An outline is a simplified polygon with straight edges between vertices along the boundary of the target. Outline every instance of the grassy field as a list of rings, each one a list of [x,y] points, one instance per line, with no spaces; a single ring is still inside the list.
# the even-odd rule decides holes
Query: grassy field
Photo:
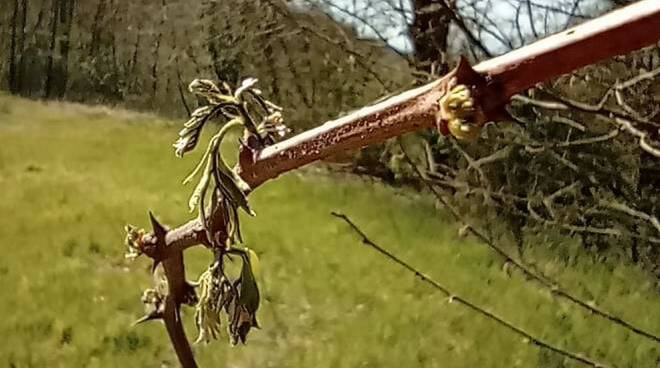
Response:
[[[435,211],[431,200],[361,180],[309,173],[290,174],[259,189],[251,199],[258,216],[243,222],[248,245],[260,254],[265,300],[259,315],[262,329],[252,333],[246,346],[230,347],[226,339],[195,348],[201,367],[570,367],[577,366],[552,353],[544,352],[514,334],[446,299],[363,245],[347,227],[329,214],[333,209],[350,215],[373,239],[425,271],[451,289],[550,342],[619,367],[656,367],[660,361],[659,346],[555,299],[517,273],[504,272],[501,259],[472,239],[458,239],[456,226]],[[164,122],[147,115],[78,106],[36,103],[0,95],[0,283],[2,287],[0,307],[0,367],[176,367],[176,362],[163,327],[156,323],[133,327],[131,323],[142,315],[141,292],[151,283],[145,258],[129,264],[123,257],[124,223],[147,226],[146,210],[151,209],[166,223],[175,225],[190,218],[185,206],[191,187],[181,187],[181,180],[194,165],[196,156],[176,160],[171,148],[179,123]],[[579,255],[566,259],[538,250],[528,254],[540,267],[578,295],[646,329],[660,333],[660,298],[651,280],[635,267],[622,263],[610,264]],[[199,273],[209,260],[202,249],[193,250],[186,261]],[[577,246],[566,246],[577,255]],[[187,333],[196,335],[192,325]]]

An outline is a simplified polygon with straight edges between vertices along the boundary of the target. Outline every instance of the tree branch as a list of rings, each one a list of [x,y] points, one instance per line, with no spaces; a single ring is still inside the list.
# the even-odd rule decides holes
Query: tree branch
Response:
[[[280,174],[344,150],[356,149],[412,131],[433,126],[438,107],[437,102],[444,93],[444,89],[451,78],[458,77],[457,83],[470,85],[478,96],[480,107],[489,119],[496,120],[504,115],[502,111],[511,96],[543,81],[611,56],[628,52],[655,42],[660,38],[660,3],[652,0],[646,0],[637,3],[496,58],[476,65],[473,69],[482,76],[476,76],[465,70],[466,65],[458,68],[439,80],[393,97],[378,104],[357,111],[351,114],[254,153],[254,157],[241,163],[242,176],[253,188]]]

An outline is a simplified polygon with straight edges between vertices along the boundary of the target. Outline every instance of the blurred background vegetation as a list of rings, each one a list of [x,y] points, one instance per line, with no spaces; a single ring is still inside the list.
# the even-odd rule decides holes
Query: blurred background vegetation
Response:
[[[230,347],[225,336],[210,345],[194,345],[200,367],[450,367],[454,368],[491,367],[579,367],[575,363],[536,346],[444,296],[363,246],[346,224],[330,216],[331,210],[346,213],[375,241],[415,265],[458,294],[555,345],[622,368],[653,368],[658,364],[658,344],[574,306],[532,282],[473,237],[461,238],[458,224],[435,208],[432,196],[344,174],[314,168],[286,175],[260,188],[250,198],[258,217],[242,219],[246,245],[260,254],[262,275],[259,319],[262,329],[251,332],[246,346]],[[148,228],[147,209],[153,209],[164,223],[175,225],[191,219],[186,209],[191,187],[180,183],[202,152],[194,152],[185,160],[175,158],[170,147],[180,124],[150,115],[121,110],[70,104],[33,102],[0,94],[0,135],[5,143],[0,151],[0,235],[1,331],[0,362],[1,367],[178,367],[176,358],[161,323],[133,324],[144,313],[139,297],[152,281],[149,259],[125,260],[122,242],[126,221]],[[525,252],[536,268],[579,297],[645,329],[658,331],[660,298],[655,283],[645,271],[626,262],[606,262],[583,254],[579,240],[566,241],[556,231],[531,236],[528,241],[542,245]],[[207,250],[199,247],[186,253],[188,277],[195,280],[211,261]],[[196,336],[192,308],[183,308],[188,336]],[[510,235],[497,239],[508,252],[515,248]]]
[[[235,83],[246,77],[258,77],[260,86],[271,100],[284,106],[286,122],[297,133],[385,96],[428,81],[450,69],[461,54],[477,63],[631,2],[622,0],[4,0],[0,2],[0,89],[16,96],[118,107],[183,121],[197,103],[186,86],[194,78],[220,79]],[[515,121],[488,126],[478,143],[460,143],[431,131],[410,135],[383,145],[327,159],[333,168],[372,176],[405,190],[435,188],[436,197],[424,193],[418,203],[432,204],[440,197],[458,216],[450,219],[441,211],[422,210],[417,216],[409,207],[402,222],[436,217],[435,229],[427,234],[433,240],[449,220],[487,233],[487,241],[503,244],[517,259],[543,268],[557,278],[568,272],[567,284],[633,319],[658,309],[658,288],[660,288],[660,45],[619,56],[539,86],[514,99],[508,108]],[[49,114],[68,117],[76,123],[54,126],[73,137],[60,143],[75,147],[57,154],[57,146],[43,149],[64,161],[81,159],[80,166],[51,177],[60,184],[43,182],[20,196],[37,198],[75,184],[73,192],[88,188],[77,175],[95,167],[88,155],[135,172],[112,196],[126,199],[125,209],[107,208],[102,213],[121,231],[122,222],[142,216],[136,211],[147,207],[134,202],[141,194],[124,191],[128,186],[165,192],[162,182],[176,183],[187,169],[151,171],[146,176],[157,176],[144,183],[137,171],[151,163],[165,160],[163,151],[143,147],[155,143],[167,148],[166,140],[153,130],[165,129],[172,138],[176,133],[129,114],[112,133],[135,136],[135,158],[148,152],[151,160],[110,162],[84,142],[89,139],[115,151],[130,141],[103,140],[79,120],[99,120],[115,128],[116,116],[106,122],[103,112],[67,115],[58,110],[40,110],[40,115],[18,114],[16,108],[37,109],[36,105],[5,96],[0,105],[1,138],[10,149],[2,148],[0,180],[12,186],[24,186],[42,165],[22,162],[30,158],[41,163],[34,148],[59,134],[47,124]],[[96,257],[91,245],[98,242],[94,234],[104,224],[81,221],[87,228],[78,236],[70,229],[55,237],[65,259],[88,241],[90,257]],[[607,358],[626,351],[620,366],[651,367],[659,358],[656,346],[636,348],[624,344],[602,352]],[[27,242],[43,246],[44,238],[24,238],[29,218],[12,219],[2,225],[15,231],[2,240],[2,247]],[[547,335],[574,341],[594,338],[570,323]],[[561,367],[561,362],[544,363],[540,354],[531,358],[503,360],[496,364]],[[401,365],[437,365],[443,360],[405,354]],[[40,360],[14,354],[9,366],[44,366]],[[120,233],[99,234],[108,244],[92,246],[106,256],[111,250],[110,239],[120,239]],[[5,214],[24,204],[5,191]],[[480,337],[461,324],[446,326],[451,331],[466,331],[470,345]],[[43,317],[48,336],[58,327],[57,316]],[[451,366],[496,366],[476,358]],[[464,356],[468,346],[449,348],[449,357]],[[120,311],[137,304],[137,295],[123,300]],[[411,254],[433,252],[421,240]],[[319,360],[302,359],[288,365],[318,365]],[[352,278],[355,272],[387,273],[362,268],[344,270]],[[99,216],[92,207],[76,215],[82,218]],[[323,329],[330,322],[305,324],[308,329]],[[407,238],[423,237],[412,224]],[[166,186],[168,194],[186,192],[175,186]],[[46,125],[13,125],[41,119]],[[409,323],[436,321],[432,314]],[[185,221],[172,208],[169,220]],[[331,348],[316,358],[338,356]],[[296,187],[301,191],[316,190],[316,184]],[[304,349],[307,340],[296,340],[295,349]],[[658,332],[657,320],[644,325]],[[62,221],[56,214],[49,224],[54,226]],[[420,332],[409,330],[411,339],[418,339]],[[160,210],[169,211],[155,201],[149,203]],[[512,295],[510,303],[529,297]],[[483,272],[464,267],[459,273]],[[374,224],[375,233],[390,234]],[[38,202],[26,214],[40,211]],[[327,296],[325,286],[314,297]],[[2,331],[16,328],[19,318]],[[328,204],[338,199],[326,192]],[[393,357],[382,350],[373,356]],[[363,364],[347,360],[343,367]],[[60,267],[91,267],[80,263]],[[362,201],[368,207],[380,199]],[[371,365],[391,364],[377,359]],[[346,203],[357,201],[355,192]]]
[[[284,105],[287,122],[297,133],[389,94],[429,80],[447,71],[459,55],[466,55],[475,62],[518,47],[622,5],[630,1],[594,0],[537,1],[527,0],[387,1],[353,0],[238,0],[232,1],[10,0],[0,3],[0,87],[19,96],[116,105],[172,117],[183,117],[198,103],[186,92],[187,83],[197,77],[226,80],[235,83],[248,76],[256,77],[270,99]],[[660,96],[657,69],[660,65],[660,52],[657,46],[591,66],[531,90],[509,106],[516,123],[492,126],[478,144],[460,144],[430,132],[405,139],[408,152],[433,184],[457,205],[463,215],[485,227],[495,216],[519,237],[520,249],[524,249],[524,232],[542,232],[549,228],[563,229],[569,235],[579,235],[587,251],[610,252],[643,265],[659,276],[660,223],[657,218],[660,182],[658,139]],[[353,171],[381,177],[389,182],[420,183],[396,141],[333,159]],[[623,89],[616,86],[645,72],[650,76]]]

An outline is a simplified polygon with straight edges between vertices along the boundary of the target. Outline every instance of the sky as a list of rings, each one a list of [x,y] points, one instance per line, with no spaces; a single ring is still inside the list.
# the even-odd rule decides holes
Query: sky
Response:
[[[581,22],[586,18],[569,19],[563,12],[593,16],[603,13],[609,6],[607,0],[531,0],[532,18],[531,22],[525,1],[519,0],[457,0],[457,6],[462,15],[476,19],[479,23],[487,25],[487,31],[481,33],[480,37],[486,46],[496,54],[505,52],[513,48],[519,47],[545,35],[545,30],[548,29],[550,34]],[[414,51],[407,33],[407,24],[413,22],[412,8],[410,0],[305,0],[319,4],[336,20],[353,25],[363,37],[385,42],[391,47],[401,52],[408,53]],[[548,8],[556,9],[550,12],[551,16],[546,19],[545,15]]]

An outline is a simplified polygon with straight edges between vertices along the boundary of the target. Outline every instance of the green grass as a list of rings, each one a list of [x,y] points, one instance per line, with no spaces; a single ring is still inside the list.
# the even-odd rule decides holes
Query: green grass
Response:
[[[259,313],[262,329],[252,333],[246,346],[230,347],[226,339],[195,349],[201,367],[571,367],[576,365],[524,342],[521,338],[447,299],[360,243],[346,225],[328,214],[333,210],[348,214],[376,241],[433,276],[448,287],[551,343],[621,367],[656,367],[660,358],[659,346],[557,300],[519,274],[504,272],[501,260],[475,240],[458,238],[455,225],[434,210],[432,200],[357,179],[308,173],[287,175],[258,189],[250,199],[259,216],[243,220],[247,244],[260,254],[265,300]],[[68,105],[43,104],[0,95],[0,282],[3,291],[0,306],[0,367],[172,367],[177,365],[163,327],[158,322],[135,327],[130,324],[143,314],[139,295],[151,284],[146,258],[130,263],[123,259],[124,223],[147,226],[146,210],[152,209],[163,222],[174,225],[190,219],[186,204],[191,188],[179,185],[200,155],[176,160],[170,147],[178,126],[150,116]],[[538,248],[528,254],[540,267],[582,297],[646,329],[660,333],[660,298],[651,280],[632,265],[596,261],[588,256],[559,257],[557,252]],[[192,250],[187,259],[195,277],[210,260],[202,249]],[[184,313],[190,322],[193,311]],[[197,333],[190,324],[189,335]]]

